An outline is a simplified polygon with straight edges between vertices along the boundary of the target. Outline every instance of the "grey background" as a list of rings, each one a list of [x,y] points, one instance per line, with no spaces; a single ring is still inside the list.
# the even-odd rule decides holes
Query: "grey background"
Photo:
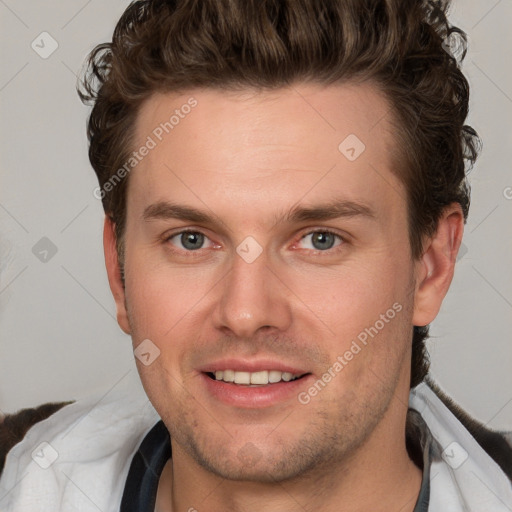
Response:
[[[128,3],[124,1],[68,1],[0,0],[1,57],[0,80],[1,121],[0,146],[2,185],[0,199],[0,253],[2,272],[0,279],[0,411],[7,412],[49,401],[76,399],[98,392],[108,392],[123,380],[134,378],[135,370],[130,340],[118,327],[104,267],[102,245],[103,214],[100,202],[94,197],[95,175],[88,164],[85,125],[88,109],[81,104],[75,92],[76,77],[88,52],[98,43],[110,40],[114,25]],[[459,0],[454,4],[450,19],[469,34],[470,47],[464,68],[473,90],[469,123],[477,129],[485,147],[470,177],[473,191],[470,214],[452,287],[432,328],[433,339],[429,343],[433,375],[444,389],[467,410],[492,427],[512,429],[512,241],[510,227],[512,208],[512,177],[509,154],[512,143],[512,72],[510,68],[512,1]],[[30,45],[45,30],[58,42],[58,49],[45,60]],[[50,49],[50,40],[45,38],[44,51]]]

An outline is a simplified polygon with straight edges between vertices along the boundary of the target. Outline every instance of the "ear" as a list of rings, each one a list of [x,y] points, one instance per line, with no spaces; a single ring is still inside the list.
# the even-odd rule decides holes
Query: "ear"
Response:
[[[453,277],[457,254],[461,243],[464,229],[464,219],[461,207],[458,203],[453,203],[445,209],[440,219],[435,234],[426,241],[423,254],[417,265],[415,299],[414,303],[413,326],[424,326],[432,322],[439,312],[443,299],[447,293]]]
[[[131,330],[126,309],[125,296],[125,292],[121,277],[120,267],[119,262],[116,244],[115,225],[109,217],[105,215],[103,238],[105,261],[109,284],[116,304],[118,324],[125,333],[131,334]]]

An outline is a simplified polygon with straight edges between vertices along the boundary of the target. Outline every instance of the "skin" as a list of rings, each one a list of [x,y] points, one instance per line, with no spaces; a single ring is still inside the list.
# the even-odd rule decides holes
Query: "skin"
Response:
[[[426,325],[435,318],[453,277],[454,265],[463,230],[463,217],[459,205],[447,207],[432,238],[425,240],[423,257],[413,261],[408,237],[406,193],[400,179],[392,173],[394,143],[388,103],[382,94],[369,84],[322,86],[303,83],[270,92],[194,90],[181,94],[155,94],[141,108],[136,127],[137,148],[158,125],[193,96],[198,104],[130,173],[125,241],[125,289],[121,281],[112,223],[106,218],[104,233],[106,266],[121,328],[132,337],[134,347],[149,338],[161,352],[149,366],[136,362],[144,388],[170,432],[173,455],[160,478],[157,511],[266,511],[413,511],[420,487],[421,471],[407,456],[404,434],[409,390],[412,325]],[[300,391],[306,392],[366,328],[374,325],[396,303],[403,307],[306,405],[299,402],[296,394],[269,406],[237,406],[224,403],[207,391],[199,368],[225,356],[249,361],[265,357],[307,370],[310,375],[301,380]],[[373,214],[289,223],[281,217],[296,205],[309,207],[341,199],[366,206]],[[216,217],[214,225],[168,218],[143,218],[148,206],[164,201],[188,205]],[[349,161],[337,148],[349,134],[355,134],[367,147],[355,161]],[[247,263],[235,250],[250,235],[264,250],[252,263]],[[206,235],[198,250],[188,250],[179,234],[184,227]],[[340,236],[324,246],[311,232],[328,230]]]

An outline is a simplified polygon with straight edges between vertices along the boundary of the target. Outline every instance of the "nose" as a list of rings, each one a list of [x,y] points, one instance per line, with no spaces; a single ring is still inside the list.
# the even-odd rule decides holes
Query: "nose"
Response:
[[[291,308],[290,301],[292,294],[290,290],[278,276],[277,270],[270,267],[268,260],[264,252],[252,262],[245,261],[240,255],[235,253],[230,271],[219,284],[221,288],[219,301],[216,306],[213,318],[216,328],[227,334],[243,338],[253,337],[260,329],[271,328],[284,331],[291,325]]]

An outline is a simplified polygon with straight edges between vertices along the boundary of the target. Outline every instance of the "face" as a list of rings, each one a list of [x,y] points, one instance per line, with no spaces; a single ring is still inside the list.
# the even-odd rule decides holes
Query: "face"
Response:
[[[305,85],[261,93],[194,90],[184,94],[155,95],[142,106],[136,128],[136,148],[150,147],[129,175],[125,240],[125,291],[116,291],[120,325],[132,336],[134,348],[145,342],[146,364],[137,362],[144,388],[171,433],[174,453],[180,453],[224,478],[265,481],[285,480],[350,457],[386,423],[404,419],[409,388],[410,349],[418,264],[412,260],[407,228],[406,191],[393,172],[393,136],[388,117],[389,105],[379,92],[368,85],[340,85],[325,87]]]

